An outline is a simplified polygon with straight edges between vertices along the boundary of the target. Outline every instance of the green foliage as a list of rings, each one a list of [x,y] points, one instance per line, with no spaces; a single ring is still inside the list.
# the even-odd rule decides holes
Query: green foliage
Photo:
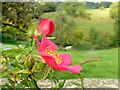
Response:
[[[7,78],[9,82],[10,83],[4,83],[6,84],[2,85],[2,88],[9,88],[7,89],[11,88],[15,89],[20,88],[34,88],[38,89],[39,88],[40,90],[40,87],[38,87],[37,82],[38,80],[43,79],[47,79],[45,78],[52,80],[57,82],[55,83],[59,86],[56,88],[62,88],[64,85],[65,81],[60,82],[55,78],[57,77],[53,76],[53,69],[52,71],[50,66],[49,68],[45,63],[41,62],[40,61],[39,55],[34,45],[35,44],[35,40],[30,40],[33,42],[27,42],[29,43],[25,45],[27,46],[21,46],[23,47],[17,46],[19,47],[12,49],[13,48],[6,49],[8,50],[4,49],[3,50],[1,54],[2,55],[1,60],[1,67],[0,78]]]
[[[17,67],[15,67],[8,65],[7,68],[10,73],[16,73],[20,71],[21,70]]]
[[[120,42],[119,36],[120,34],[120,29],[119,31],[120,23],[120,1],[118,2],[117,2],[111,5],[110,8],[110,15],[114,20],[115,18],[114,29],[114,34],[112,40],[113,38],[113,46],[119,46]]]
[[[39,3],[25,2],[27,3],[23,2],[2,2],[2,16],[3,14],[2,21],[2,32],[6,34],[10,34],[8,35],[12,37],[16,40],[19,39],[15,36],[20,36],[20,37],[24,35],[25,35],[26,31],[27,33],[28,28],[31,24],[32,23],[32,19],[39,19],[41,14],[44,12],[40,10],[40,9],[42,5]],[[10,41],[14,41],[13,40],[9,40],[3,39],[3,42],[12,43],[14,43]],[[3,35],[3,38],[5,38],[7,37]]]
[[[81,30],[83,29],[79,30],[74,30],[73,35],[74,33],[73,37],[74,37],[72,46],[73,46],[74,49],[82,49],[80,50],[86,49],[90,49],[91,48],[90,43],[86,40],[88,40],[88,36],[86,32],[84,31],[86,30]]]
[[[30,12],[34,11],[32,10],[36,8],[35,5],[37,4],[28,3],[30,2],[25,3],[21,2],[4,2],[2,3],[3,13],[2,11],[3,17],[2,16],[3,23],[3,27],[8,28],[8,27],[12,27],[17,29],[19,29],[15,31],[19,32],[18,31],[26,32],[24,31],[28,28],[28,24],[29,25],[32,18],[36,18],[35,15],[39,13],[40,15],[40,11],[37,11],[35,14]],[[5,13],[7,12],[10,14]],[[39,10],[38,7],[37,9]]]
[[[28,52],[27,53],[25,48],[17,48],[19,49],[14,49],[4,50],[2,53],[2,59],[1,63],[2,63],[1,69],[1,73],[3,73],[0,77],[3,78],[8,78],[9,82],[11,85],[6,84],[2,86],[5,88],[23,88],[27,87],[32,88],[38,88],[38,87],[35,83],[36,81],[32,79],[32,78],[31,74],[35,72],[32,70],[30,70],[34,68],[35,70],[35,65],[33,64],[31,65],[30,63],[34,63],[33,62],[29,62],[29,63],[29,67],[26,66],[28,65],[24,65],[25,60],[26,62],[26,58],[28,54],[30,51]],[[20,79],[21,80],[23,80],[19,83],[18,83]],[[11,79],[12,77],[13,79],[13,80]],[[24,80],[24,83],[21,83],[23,82]],[[29,61],[28,58],[27,59]],[[29,59],[31,59],[30,57]],[[35,63],[35,60],[34,61]]]
[[[59,84],[59,88],[62,88],[64,86],[65,82],[65,79],[63,82],[62,80]]]
[[[96,9],[92,10],[88,10],[89,13],[91,13],[91,20],[86,20],[82,18],[78,17],[80,18],[75,18],[75,20],[77,24],[77,29],[82,29],[86,32],[84,33],[88,33],[88,38],[90,39],[89,36],[91,29],[94,29],[98,35],[99,36],[95,37],[94,34],[90,37],[92,38],[94,37],[95,38],[99,38],[95,40],[93,40],[95,41],[91,40],[88,41],[87,39],[87,43],[84,45],[80,45],[76,46],[79,48],[80,47],[85,48],[83,47],[88,47],[88,49],[92,49],[91,48],[94,47],[93,49],[101,49],[116,47],[115,43],[117,43],[117,39],[116,41],[114,37],[118,38],[118,37],[117,33],[116,35],[114,35],[115,31],[114,33],[115,30],[112,29],[115,28],[114,24],[113,24],[115,20],[110,17],[109,12],[110,9],[109,8],[107,9],[102,10]],[[116,34],[118,30],[119,29],[116,29]],[[116,25],[117,28],[120,25]],[[92,41],[93,41],[93,42],[94,44],[91,44]],[[94,43],[98,43],[96,44]],[[92,32],[91,33],[92,35]]]
[[[17,41],[14,39],[16,38],[14,38],[8,34],[1,34],[0,38],[1,36],[2,38],[2,42],[4,43],[8,43],[17,44]]]
[[[81,42],[85,37],[85,32],[82,30],[74,30],[74,38],[75,40],[79,39]]]
[[[50,2],[52,3],[48,2],[45,2],[44,8],[45,8],[44,12],[52,12],[56,11],[57,6],[55,5],[57,4]]]
[[[92,28],[88,31],[90,32],[85,32],[85,30],[74,30],[74,40],[73,38],[74,42],[73,45],[72,43],[73,48],[83,50],[88,49],[86,50],[91,49],[99,49],[110,48],[112,43],[112,35],[109,33],[105,32],[101,32],[97,30],[96,30],[93,28]]]
[[[32,29],[33,28],[33,32],[34,30],[35,29],[37,28],[34,28],[33,27],[33,23],[36,21],[34,20],[41,19],[41,15],[45,12],[52,12],[56,10],[56,5],[53,3],[46,2],[48,3],[39,2],[41,3],[37,2],[2,2],[2,32],[5,33],[9,34],[9,36],[11,36],[16,40],[21,40],[26,41],[26,39],[23,39],[28,37],[25,37],[28,33],[28,31]],[[12,43],[14,41],[12,40],[11,39],[12,42],[10,42],[10,40],[9,40],[3,39],[3,42],[11,43]],[[7,37],[3,35],[3,38],[5,38]],[[24,38],[21,37],[23,37],[24,35]]]
[[[88,41],[91,43],[92,49],[100,49],[109,48],[112,42],[111,37],[111,35],[110,34],[106,32],[102,32],[98,31],[93,28],[91,28],[91,30],[89,32],[89,37]]]
[[[74,85],[79,86],[83,88],[83,90],[84,90],[84,82],[83,84],[84,79],[83,74],[79,73],[78,72],[79,78],[81,81],[81,83],[74,82],[70,82]]]
[[[27,57],[25,61],[24,62],[25,65],[27,69],[31,71],[32,67],[34,66],[35,62],[34,58],[31,57]]]
[[[76,25],[73,19],[70,18],[70,17],[63,13],[59,12],[58,11],[57,15],[56,15],[54,20],[56,25],[56,29],[54,33],[52,34],[57,38],[54,40],[56,44],[57,43],[59,45],[63,46],[72,44],[73,40],[73,33],[72,33],[75,28],[75,24]]]
[[[84,2],[64,2],[60,4],[58,8],[58,11],[62,11],[62,12],[66,13],[71,16],[76,17],[78,16],[87,17],[86,8],[86,3]]]
[[[102,2],[98,3],[99,2],[95,3],[93,2],[89,2],[85,3],[87,4],[86,7],[87,5],[87,9],[97,9],[101,7],[108,8],[109,8],[109,6],[113,3],[111,2],[104,2],[106,1]]]
[[[118,17],[118,11],[119,7],[118,6],[118,2],[115,3],[110,6],[110,16],[113,18],[117,19]]]
[[[110,48],[112,43],[112,35],[109,33],[101,33],[98,45],[98,49],[103,49]]]
[[[100,39],[100,32],[95,30],[94,28],[91,28],[89,32],[89,39],[92,45],[94,45],[98,44],[98,40]]]

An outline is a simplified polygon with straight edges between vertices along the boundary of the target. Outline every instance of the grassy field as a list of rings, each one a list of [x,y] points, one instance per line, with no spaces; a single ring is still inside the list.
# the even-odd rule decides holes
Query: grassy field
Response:
[[[92,19],[90,20],[84,18],[78,17],[74,17],[76,18],[72,17],[69,16],[69,18],[73,18],[76,23],[77,25],[76,24],[76,29],[80,29],[87,30],[87,31],[91,29],[92,28],[97,29],[95,30],[99,30],[105,32],[113,33],[113,27],[114,19],[111,18],[109,12],[109,8],[107,8],[102,10],[98,9],[89,9],[88,8],[87,13],[91,14],[90,18]],[[54,20],[56,13],[57,12],[53,12],[51,13],[47,13],[43,14],[43,18],[47,18],[52,19]]]
[[[113,27],[114,19],[111,18],[109,12],[109,8],[102,10],[98,9],[88,10],[86,11],[91,14],[90,18],[91,16],[91,20],[84,19],[79,17],[76,17],[75,20],[77,24],[77,28],[80,29],[81,28],[87,30],[89,30],[91,28],[96,28],[94,29],[106,32],[111,32],[112,34],[113,30]]]
[[[58,51],[61,53],[70,53],[72,57],[73,65],[78,64],[81,62],[82,62],[91,58],[94,58],[99,57],[103,59],[103,61],[96,61],[87,63],[82,66],[83,68],[83,70],[81,71],[85,76],[87,78],[115,78],[113,79],[118,78],[118,48],[113,48],[115,49],[98,50],[90,51],[80,51],[76,50],[62,51]],[[61,79],[65,79],[78,78],[78,76],[69,72],[70,71],[63,71],[65,72],[60,71],[59,73],[59,71],[55,71],[55,75],[59,78]]]
[[[118,48],[114,48],[114,49],[97,50],[93,50],[85,51],[76,50],[72,49],[67,51],[63,51],[59,50],[59,53],[68,53],[70,54],[72,58],[72,63],[73,61],[72,65],[75,65],[87,60],[92,59],[99,57],[100,58],[104,60],[102,61],[96,61],[87,63],[82,66],[83,68],[83,70],[81,71],[85,76],[87,78],[114,78],[114,79],[118,78]],[[71,72],[67,71],[59,71],[55,70],[55,76],[57,76],[57,78],[62,79],[73,79],[78,78],[78,75],[72,74]],[[12,45],[3,45],[2,48],[4,48],[5,51],[5,48],[8,49],[12,47],[12,48],[16,48],[16,46]]]

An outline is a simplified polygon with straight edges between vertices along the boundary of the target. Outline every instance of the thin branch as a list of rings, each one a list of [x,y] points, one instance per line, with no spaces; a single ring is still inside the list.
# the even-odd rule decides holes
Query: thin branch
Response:
[[[84,81],[83,83],[84,78],[83,78],[81,73],[78,73],[79,76],[81,81],[81,86],[83,90],[85,90],[84,85]]]
[[[2,24],[6,26],[10,26],[19,30],[20,31],[24,32],[24,33],[26,32],[18,27],[20,26],[14,26],[10,24],[2,22]],[[0,23],[1,23],[1,22],[0,21]]]
[[[82,65],[89,62],[96,61],[101,61],[103,60],[99,58],[97,59],[91,59],[83,62],[78,65]]]

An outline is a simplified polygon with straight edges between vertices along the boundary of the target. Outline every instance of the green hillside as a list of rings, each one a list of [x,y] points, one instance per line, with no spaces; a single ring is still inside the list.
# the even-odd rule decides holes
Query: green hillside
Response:
[[[68,16],[70,17],[68,18],[73,18],[76,23],[77,24],[76,28],[79,29],[90,30],[88,29],[94,28],[94,29],[106,32],[110,32],[113,33],[113,27],[114,19],[111,18],[109,14],[109,8],[101,10],[99,9],[88,9],[87,12],[92,15],[90,16],[91,20],[89,20],[84,18],[78,17],[74,17],[76,18],[73,17]],[[55,16],[57,13],[55,12],[51,12],[53,13],[46,13],[41,16],[44,18],[48,18],[54,20]]]
[[[80,17],[76,17],[75,20],[77,24],[77,28],[79,29],[80,28],[87,30],[89,30],[91,28],[96,28],[94,29],[106,32],[113,32],[113,27],[114,19],[111,18],[109,12],[109,8],[101,10],[99,9],[95,9],[87,10],[87,12],[91,14],[90,18],[91,16],[91,20],[84,19]]]

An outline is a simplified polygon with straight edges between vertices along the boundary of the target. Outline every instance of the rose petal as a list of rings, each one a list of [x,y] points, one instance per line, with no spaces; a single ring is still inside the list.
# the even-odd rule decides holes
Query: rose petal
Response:
[[[41,19],[39,23],[39,28],[38,33],[43,33],[45,35],[49,35],[53,33],[55,28],[54,22],[52,20],[45,18],[43,19]]]
[[[83,68],[79,65],[76,65],[72,66],[65,66],[63,67],[69,70],[69,71],[75,74],[79,73],[82,69]]]
[[[41,42],[41,46],[42,45],[44,50],[47,48],[45,47],[51,46],[51,48],[54,52],[55,51],[57,47],[51,40],[47,39],[46,38],[45,34],[42,38]]]
[[[62,58],[62,63],[59,65],[63,66],[61,65],[65,66],[70,65],[72,64],[72,60],[70,54],[60,54],[60,55]]]
[[[46,54],[42,53],[40,54],[45,61],[46,63],[47,64],[53,68],[56,69],[54,68],[58,66],[57,65],[55,61],[54,57],[51,57],[53,56]]]
[[[53,21],[51,19],[50,26],[50,30],[48,34],[47,35],[47,36],[53,33],[55,29],[55,25]]]

